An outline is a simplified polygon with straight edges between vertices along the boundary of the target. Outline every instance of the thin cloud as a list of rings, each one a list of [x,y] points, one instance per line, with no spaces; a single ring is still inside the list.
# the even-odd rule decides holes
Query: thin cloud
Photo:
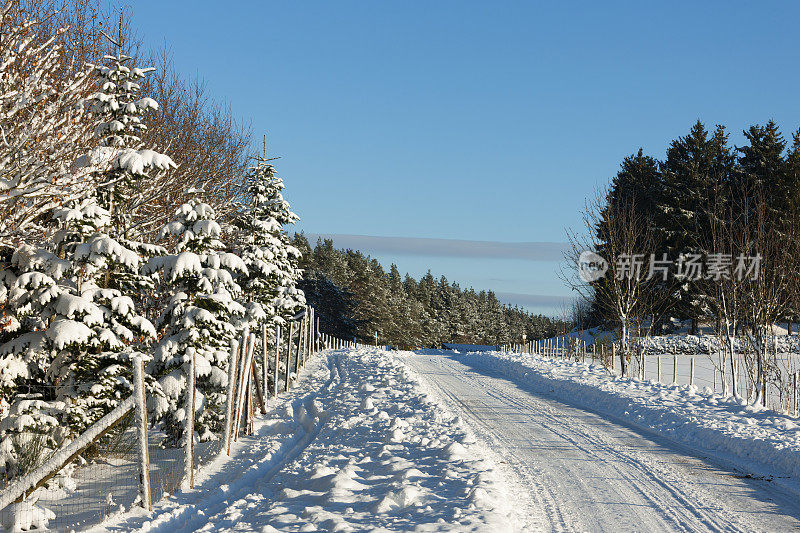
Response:
[[[545,295],[509,292],[495,292],[496,297],[502,302],[507,304],[527,307],[550,308],[559,311],[573,302],[576,297],[568,296]]]
[[[312,246],[318,238],[331,239],[337,248],[349,248],[369,253],[380,253],[413,256],[506,259],[552,262],[561,261],[568,247],[568,243],[552,242],[509,242],[403,237],[390,237],[344,234],[323,234],[307,233],[307,237]]]

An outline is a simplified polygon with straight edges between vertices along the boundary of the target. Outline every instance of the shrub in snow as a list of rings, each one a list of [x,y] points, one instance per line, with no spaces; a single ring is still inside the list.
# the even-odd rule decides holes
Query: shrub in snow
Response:
[[[229,341],[237,334],[233,322],[244,318],[245,308],[235,300],[241,290],[232,275],[247,275],[248,270],[241,258],[234,254],[222,251],[225,245],[219,240],[222,231],[214,218],[214,210],[208,205],[193,200],[180,206],[176,213],[176,219],[162,228],[161,237],[171,235],[177,237],[176,254],[152,258],[148,263],[148,270],[159,273],[164,287],[170,294],[170,299],[157,324],[164,333],[154,352],[154,359],[149,367],[150,372],[158,378],[164,395],[157,403],[155,416],[163,422],[169,436],[168,443],[173,445],[181,442],[184,437],[183,423],[186,419],[186,377],[192,357],[196,362],[196,403],[197,415],[195,426],[202,441],[214,438],[213,433],[221,431],[224,415]]]
[[[0,422],[0,478],[12,479],[22,476],[35,469],[66,438],[71,435],[68,428],[62,427],[61,422],[65,413],[65,406],[63,402],[42,400],[39,394],[19,395],[14,398],[14,402]]]
[[[3,514],[3,518],[2,527],[4,531],[11,531],[15,532],[26,531],[44,531],[48,530],[49,521],[55,519],[55,515],[51,510],[36,505],[35,501],[28,501],[12,504]]]

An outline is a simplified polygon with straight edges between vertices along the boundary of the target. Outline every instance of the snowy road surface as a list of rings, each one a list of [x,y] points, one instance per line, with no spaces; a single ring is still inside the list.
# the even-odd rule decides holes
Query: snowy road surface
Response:
[[[722,468],[658,437],[647,435],[604,417],[572,407],[549,397],[547,390],[534,390],[473,362],[471,367],[462,363],[457,355],[410,355],[404,359],[427,384],[431,392],[464,420],[504,463],[511,489],[519,494],[516,500],[517,512],[529,530],[589,531],[699,531],[712,530],[741,531],[784,531],[800,529],[800,504],[796,496],[766,480],[752,479]]]

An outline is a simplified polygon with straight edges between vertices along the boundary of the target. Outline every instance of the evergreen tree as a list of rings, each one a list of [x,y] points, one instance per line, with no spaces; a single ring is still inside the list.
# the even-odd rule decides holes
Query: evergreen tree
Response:
[[[107,232],[127,246],[122,240],[132,237],[128,233],[136,216],[137,209],[149,200],[141,195],[143,180],[157,179],[160,173],[176,166],[169,156],[144,148],[140,136],[146,128],[142,120],[147,112],[158,109],[158,103],[150,97],[139,97],[140,81],[155,69],[129,66],[132,58],[124,53],[120,19],[120,33],[116,41],[112,41],[117,55],[103,56],[107,64],[93,67],[99,89],[85,100],[84,104],[89,113],[97,122],[95,133],[99,140],[99,145],[89,156],[94,165],[104,168],[96,173],[96,191],[99,205],[109,211],[111,218]]]
[[[221,231],[212,208],[206,204],[192,200],[178,208],[175,220],[163,227],[160,237],[177,236],[176,254],[152,258],[148,264],[150,271],[159,273],[171,297],[157,324],[163,331],[162,338],[156,346],[149,370],[159,380],[163,393],[155,410],[156,419],[163,421],[169,444],[176,444],[186,438],[183,423],[186,419],[186,377],[193,357],[195,359],[197,396],[195,405],[198,411],[195,426],[201,440],[211,440],[221,429],[224,417],[229,342],[237,333],[234,323],[244,317],[245,308],[235,300],[241,289],[232,275],[247,275],[248,271],[241,258],[224,250],[224,244],[220,241]]]
[[[746,190],[758,195],[763,194],[771,216],[777,220],[784,219],[784,215],[792,208],[791,202],[793,195],[791,177],[783,153],[786,147],[786,142],[775,123],[770,120],[765,126],[755,125],[743,132],[748,144],[739,148],[739,167]]]
[[[596,253],[612,263],[619,258],[613,256],[616,252],[609,246],[610,228],[615,227],[615,222],[608,218],[630,213],[630,219],[654,226],[659,217],[659,207],[657,203],[662,186],[662,177],[657,160],[644,154],[641,148],[637,152],[624,159],[616,176],[612,179],[606,199],[606,206],[601,214],[601,220],[596,230],[598,242],[602,243]],[[656,230],[654,236],[656,243],[644,242],[633,243],[633,252],[644,254],[651,249],[660,250],[665,240],[665,232]],[[592,303],[592,313],[606,322],[615,320],[615,311],[606,308],[609,303],[597,298]],[[592,283],[596,294],[609,294],[607,285],[613,281],[605,276]],[[657,280],[647,288],[652,291],[671,292],[673,289],[671,281],[663,282]]]
[[[83,102],[96,124],[95,132],[99,145],[89,156],[95,170],[95,192],[54,211],[54,218],[60,222],[61,228],[55,238],[56,249],[72,263],[72,281],[77,295],[90,301],[102,311],[102,321],[94,326],[97,337],[85,351],[62,352],[53,362],[50,370],[59,384],[60,395],[70,397],[71,426],[81,430],[114,408],[130,391],[130,356],[147,350],[155,334],[153,326],[140,312],[144,292],[153,288],[152,279],[139,271],[144,257],[164,252],[158,247],[130,240],[125,236],[129,213],[116,207],[122,196],[129,197],[142,179],[148,178],[148,170],[161,171],[175,166],[170,157],[142,148],[138,135],[143,129],[141,116],[158,105],[150,98],[138,98],[139,81],[149,69],[130,68],[125,65],[131,58],[122,54],[122,43],[116,42],[117,56],[105,56],[110,66],[94,67],[99,90]]]
[[[91,197],[65,208],[56,210],[54,216],[64,226],[56,237],[63,259],[48,251],[23,245],[17,249],[3,275],[4,281],[8,286],[8,310],[14,320],[3,332],[5,342],[0,348],[0,388],[3,396],[11,399],[11,412],[16,420],[0,429],[1,449],[0,460],[7,475],[19,475],[17,464],[21,449],[28,440],[17,438],[24,433],[39,435],[46,449],[53,449],[67,438],[72,438],[105,415],[132,392],[130,373],[130,356],[137,353],[135,343],[139,339],[155,338],[153,325],[136,312],[132,300],[113,289],[102,289],[93,282],[93,274],[99,263],[111,257],[134,268],[138,267],[138,256],[130,256],[110,239],[87,240],[86,235],[96,236],[98,228],[107,224],[108,214]]]
[[[667,152],[667,156],[661,167],[663,185],[659,197],[659,216],[657,224],[662,233],[664,249],[672,259],[677,259],[673,277],[677,281],[672,308],[679,317],[691,319],[696,332],[697,320],[704,314],[705,306],[696,282],[680,271],[680,261],[688,259],[692,255],[704,256],[708,251],[704,244],[710,241],[711,225],[715,202],[723,191],[731,169],[730,150],[727,145],[727,135],[720,125],[711,137],[699,120],[691,129],[689,134],[672,142]]]
[[[137,310],[132,297],[109,285],[107,272],[116,269],[121,277],[140,278],[141,258],[137,253],[125,247],[98,229],[108,226],[109,213],[97,204],[94,198],[88,198],[70,207],[56,210],[55,216],[62,224],[62,229],[57,233],[55,241],[72,265],[72,280],[77,294],[94,305],[101,311],[100,320],[93,328],[95,336],[87,350],[63,352],[53,361],[50,371],[59,386],[59,396],[71,398],[71,424],[80,431],[109,412],[131,393],[131,356],[143,357],[155,335],[154,326]]]
[[[253,321],[260,322],[265,319],[274,320],[279,318],[276,308],[279,299],[282,295],[286,276],[285,272],[291,268],[288,254],[282,253],[285,243],[280,237],[283,225],[274,217],[274,173],[273,166],[258,158],[256,165],[248,169],[246,180],[250,204],[236,220],[243,242],[241,256],[248,270],[248,276],[242,279],[242,288],[251,302],[248,306],[248,314]]]
[[[253,197],[253,209],[250,215],[264,222],[259,229],[259,238],[264,244],[260,247],[271,260],[274,267],[266,284],[273,292],[272,305],[275,314],[286,319],[290,318],[305,306],[306,302],[304,294],[297,285],[302,276],[302,270],[299,266],[302,256],[300,250],[292,244],[285,227],[296,222],[300,218],[291,209],[289,204],[283,197],[282,192],[285,187],[282,179],[275,175],[273,166],[261,161],[251,175],[251,186],[250,193]]]

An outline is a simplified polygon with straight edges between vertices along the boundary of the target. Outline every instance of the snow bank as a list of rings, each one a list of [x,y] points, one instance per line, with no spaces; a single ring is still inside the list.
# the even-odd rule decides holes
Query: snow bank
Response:
[[[497,351],[499,346],[481,345],[465,344],[451,343],[443,343],[442,345],[444,349],[450,350],[461,351]]]
[[[256,435],[239,440],[230,460],[220,459],[200,475],[196,491],[170,496],[150,516],[130,516],[106,528],[113,530],[169,531],[343,531],[366,530],[395,531],[514,531],[510,508],[511,499],[503,482],[459,420],[446,413],[425,394],[400,357],[376,349],[364,348],[350,351],[329,351],[311,360],[299,387],[269,406],[269,413],[257,421]]]
[[[718,354],[720,350],[720,342],[719,337],[712,335],[667,335],[645,338],[641,340],[647,354]],[[776,335],[770,338],[770,350],[777,348],[778,353],[800,353],[800,336]],[[750,342],[746,337],[739,337],[734,340],[734,346],[738,353],[753,350]]]
[[[601,365],[564,361],[523,354],[475,353],[459,355],[459,360],[478,369],[501,372],[524,386],[570,404],[609,416],[639,428],[650,431],[753,474],[777,480],[796,492],[800,492],[800,428],[797,420],[735,398],[713,393],[706,387],[703,392],[689,385],[666,385],[657,382],[611,376]]]
[[[55,514],[51,510],[35,505],[35,502],[25,501],[26,502],[16,503],[9,506],[9,512],[3,513],[4,521],[1,523],[3,531],[14,532],[18,532],[36,530],[48,530],[48,523],[55,518]]]

